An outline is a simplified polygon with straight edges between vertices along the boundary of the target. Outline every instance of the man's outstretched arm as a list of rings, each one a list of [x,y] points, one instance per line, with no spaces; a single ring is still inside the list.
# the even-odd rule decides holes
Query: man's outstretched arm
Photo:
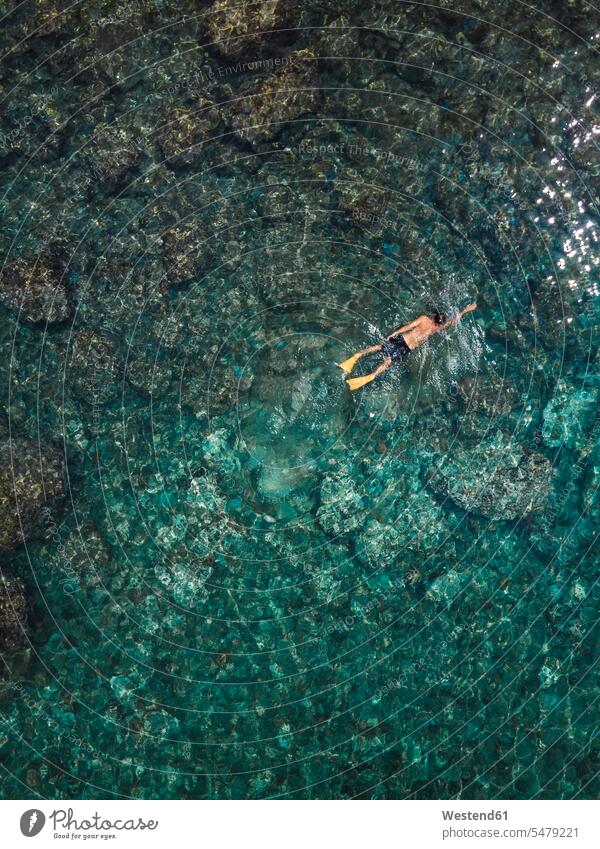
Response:
[[[455,316],[443,324],[440,329],[442,330],[448,327],[456,325],[461,320],[462,316],[476,309],[478,304],[472,303],[468,305]]]

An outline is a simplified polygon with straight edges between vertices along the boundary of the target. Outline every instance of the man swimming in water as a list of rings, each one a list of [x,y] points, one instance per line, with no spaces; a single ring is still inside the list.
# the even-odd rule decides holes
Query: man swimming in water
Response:
[[[383,361],[376,370],[367,375],[346,380],[349,388],[353,391],[372,381],[380,374],[390,368],[393,363],[401,360],[413,350],[423,344],[430,336],[458,323],[462,316],[476,309],[477,304],[471,303],[450,320],[442,313],[435,313],[433,317],[423,315],[396,330],[387,337],[385,342],[370,347],[358,352],[338,366],[347,374],[350,374],[361,357],[367,354],[383,351],[385,356]]]

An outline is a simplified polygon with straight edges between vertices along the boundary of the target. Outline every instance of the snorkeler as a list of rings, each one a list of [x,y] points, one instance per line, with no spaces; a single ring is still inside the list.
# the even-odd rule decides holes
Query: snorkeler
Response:
[[[423,315],[396,330],[387,337],[385,342],[375,345],[358,352],[338,366],[347,374],[350,374],[361,357],[367,354],[383,351],[385,356],[383,361],[376,370],[367,375],[346,380],[349,388],[353,391],[372,381],[380,374],[388,369],[393,363],[401,360],[413,350],[421,345],[432,335],[458,323],[461,317],[465,314],[476,309],[477,304],[471,303],[450,320],[443,314],[435,313],[433,317]]]

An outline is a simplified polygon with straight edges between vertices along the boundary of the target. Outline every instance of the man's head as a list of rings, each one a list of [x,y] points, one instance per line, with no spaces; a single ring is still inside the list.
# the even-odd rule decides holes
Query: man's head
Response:
[[[435,312],[433,318],[434,322],[438,325],[443,325],[446,321],[446,315],[442,313],[438,312]]]

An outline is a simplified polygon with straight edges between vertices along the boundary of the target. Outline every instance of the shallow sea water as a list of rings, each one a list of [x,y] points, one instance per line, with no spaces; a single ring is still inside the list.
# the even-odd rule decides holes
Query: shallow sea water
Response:
[[[258,23],[251,4],[140,2],[6,4],[0,39],[2,272],[0,276],[0,433],[64,456],[64,500],[26,540],[0,549],[1,574],[22,580],[29,612],[19,641],[4,652],[0,693],[2,798],[596,798],[598,794],[598,497],[600,451],[598,330],[600,285],[599,14],[589,2],[498,3],[477,0],[438,3],[265,3]],[[474,300],[479,309],[363,390],[350,394],[336,364],[423,312],[454,312]],[[42,303],[25,300],[9,272],[16,257],[42,286]],[[27,486],[14,507],[27,516]]]

